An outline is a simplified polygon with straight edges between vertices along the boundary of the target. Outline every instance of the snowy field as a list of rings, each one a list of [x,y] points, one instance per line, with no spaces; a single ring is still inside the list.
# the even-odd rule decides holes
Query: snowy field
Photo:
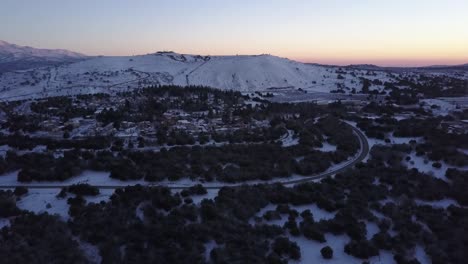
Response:
[[[349,237],[345,235],[336,236],[331,234],[325,234],[325,238],[328,242],[322,243],[306,239],[305,237],[290,237],[291,240],[295,242],[300,246],[302,258],[295,263],[312,263],[349,264],[362,264],[364,260],[356,258],[345,253],[344,250],[345,245],[350,241]],[[372,264],[390,264],[395,263],[392,253],[387,251],[381,250],[379,256],[372,257],[368,261]],[[328,245],[333,249],[333,258],[329,260],[324,260],[319,250]],[[424,263],[422,264],[428,264],[428,262]]]
[[[431,110],[434,115],[441,116],[445,116],[454,111],[460,111],[459,107],[455,104],[450,102],[437,99],[422,99],[424,100],[420,100],[420,102],[425,110],[431,112]]]
[[[344,246],[351,240],[347,235],[340,235],[336,236],[332,234],[325,234],[326,243],[322,243],[308,239],[302,236],[296,237],[290,235],[289,239],[297,243],[301,249],[301,260],[294,263],[354,263],[359,264],[364,261],[344,253]],[[298,211],[300,214],[306,210],[310,210],[315,221],[334,219],[336,212],[328,212],[320,208],[315,204],[311,204],[309,205],[294,206],[289,205],[290,209]],[[395,263],[392,253],[381,249],[380,255],[369,259],[369,263],[380,263],[384,264]],[[379,229],[376,223],[366,221],[367,235],[367,239],[371,239],[379,230]],[[260,222],[272,225],[277,225],[281,227],[285,224],[288,219],[288,215],[281,215],[280,219],[275,219],[268,221],[264,219]],[[333,258],[329,260],[324,260],[319,250],[328,245],[334,250]],[[272,204],[270,204],[258,211],[255,216],[260,218],[269,211],[274,211],[277,206]],[[300,216],[295,220],[298,224],[302,221],[302,217]],[[256,224],[255,219],[250,219],[249,224]],[[429,262],[420,262],[423,263],[431,263]],[[421,254],[425,253],[418,252]]]
[[[310,204],[306,205],[297,206],[289,205],[290,210],[296,210],[300,214],[308,209],[311,212],[315,221],[334,219],[336,212],[328,212],[324,210],[319,208],[316,204]],[[286,223],[288,219],[288,215],[282,214],[279,219],[274,219],[269,221],[263,220],[266,224],[282,226]],[[278,205],[270,204],[256,213],[255,217],[263,217],[263,215],[269,211],[275,211]],[[250,219],[249,224],[255,224],[255,219]],[[302,221],[302,217],[300,215],[297,221]]]
[[[75,196],[70,194],[65,198],[57,198],[57,193],[58,195],[61,189],[54,188],[49,189],[29,189],[28,193],[20,199],[17,203],[18,208],[36,213],[41,213],[46,212],[53,215],[58,215],[64,220],[69,219],[68,211],[70,206],[67,203],[67,199]],[[89,203],[98,203],[102,201],[107,202],[112,194],[115,192],[111,189],[101,189],[99,195],[95,196],[84,196],[85,200]]]
[[[460,167],[449,165],[447,164],[443,161],[438,161],[442,164],[441,168],[436,168],[431,165],[435,162],[431,161],[426,158],[421,156],[417,156],[415,152],[413,151],[409,156],[411,157],[410,161],[404,161],[404,164],[409,168],[415,168],[419,171],[443,180],[448,181],[448,180],[445,176],[447,169],[452,168],[458,169],[461,170],[468,170],[468,166]]]

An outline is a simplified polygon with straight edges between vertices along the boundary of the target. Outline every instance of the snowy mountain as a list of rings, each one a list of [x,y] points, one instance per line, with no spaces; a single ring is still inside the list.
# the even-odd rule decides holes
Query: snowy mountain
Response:
[[[48,96],[102,92],[107,93],[130,90],[149,86],[170,84],[183,86],[196,85],[208,86],[214,88],[236,90],[245,92],[256,91],[267,91],[271,92],[284,89],[300,89],[313,92],[328,92],[339,89],[350,93],[352,89],[359,90],[362,86],[360,77],[365,77],[368,71],[350,70],[339,67],[334,67],[306,64],[284,58],[268,55],[216,56],[205,56],[180,54],[172,52],[158,52],[153,54],[134,56],[106,57],[95,57],[64,65],[36,69],[20,72],[12,72],[3,74],[0,78],[0,99],[11,99],[43,97]],[[372,76],[372,79],[378,78],[384,81],[390,78],[387,73],[379,72]]]
[[[13,44],[0,40],[0,72],[12,71],[17,70],[27,69],[60,64],[62,63],[73,62],[86,58],[85,55],[78,53],[60,49],[41,49],[25,46],[21,46]]]

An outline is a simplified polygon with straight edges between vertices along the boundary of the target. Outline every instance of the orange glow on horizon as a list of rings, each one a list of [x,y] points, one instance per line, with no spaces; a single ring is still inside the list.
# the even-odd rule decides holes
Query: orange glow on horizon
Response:
[[[440,64],[468,64],[468,0],[394,0],[390,1],[346,0],[302,0],[288,1],[254,0],[218,1],[214,0],[192,1],[158,1],[144,0],[138,1],[92,0],[71,1],[45,0],[30,2],[27,6],[21,1],[6,1],[0,10],[0,23],[10,26],[0,28],[0,37],[8,42],[42,48],[62,48],[90,55],[127,56],[152,53],[163,50],[171,50],[179,53],[207,55],[269,54],[301,61],[328,64],[370,64],[400,66],[420,66]]]

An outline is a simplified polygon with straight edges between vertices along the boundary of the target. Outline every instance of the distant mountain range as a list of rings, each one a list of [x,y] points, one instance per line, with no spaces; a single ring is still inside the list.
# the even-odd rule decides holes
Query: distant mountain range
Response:
[[[399,71],[424,71],[431,70],[429,71],[438,70],[464,70],[464,71],[468,70],[468,62],[467,64],[455,65],[433,65],[429,66],[413,67],[397,67],[393,66],[391,67],[379,66],[371,64],[364,64],[350,65],[344,67],[365,70],[378,70]]]
[[[31,47],[12,44],[5,41],[0,40],[0,72],[28,69],[47,66],[59,65],[64,63],[75,62],[87,58],[86,55],[62,49],[39,49]]]

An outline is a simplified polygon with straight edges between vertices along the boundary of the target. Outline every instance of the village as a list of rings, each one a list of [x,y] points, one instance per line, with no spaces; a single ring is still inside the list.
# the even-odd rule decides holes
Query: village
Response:
[[[235,110],[251,109],[263,105],[257,102],[253,106],[247,103],[242,96],[236,94],[236,103],[227,105],[222,102],[212,94],[208,93],[202,100],[200,95],[194,94],[186,97],[182,96],[170,96],[166,94],[149,99],[144,96],[130,96],[126,93],[119,96],[77,96],[72,99],[59,97],[48,100],[41,100],[25,101],[18,105],[4,103],[0,122],[4,123],[3,135],[21,134],[33,138],[47,138],[57,140],[77,140],[96,137],[107,137],[121,140],[127,145],[132,145],[139,141],[145,140],[146,146],[153,146],[158,145],[158,136],[161,136],[162,130],[166,133],[181,133],[194,139],[199,144],[209,140],[200,140],[201,135],[224,134],[231,134],[239,130],[251,131],[255,129],[269,128],[269,120],[246,120],[239,116],[231,113]],[[24,116],[25,112],[29,114],[24,121],[30,129],[18,128],[22,125],[8,127],[11,122],[7,116]],[[161,107],[150,116],[141,117],[139,111],[141,107]],[[194,110],[192,106],[187,105],[200,103],[201,108]],[[63,108],[68,109],[62,112]]]

